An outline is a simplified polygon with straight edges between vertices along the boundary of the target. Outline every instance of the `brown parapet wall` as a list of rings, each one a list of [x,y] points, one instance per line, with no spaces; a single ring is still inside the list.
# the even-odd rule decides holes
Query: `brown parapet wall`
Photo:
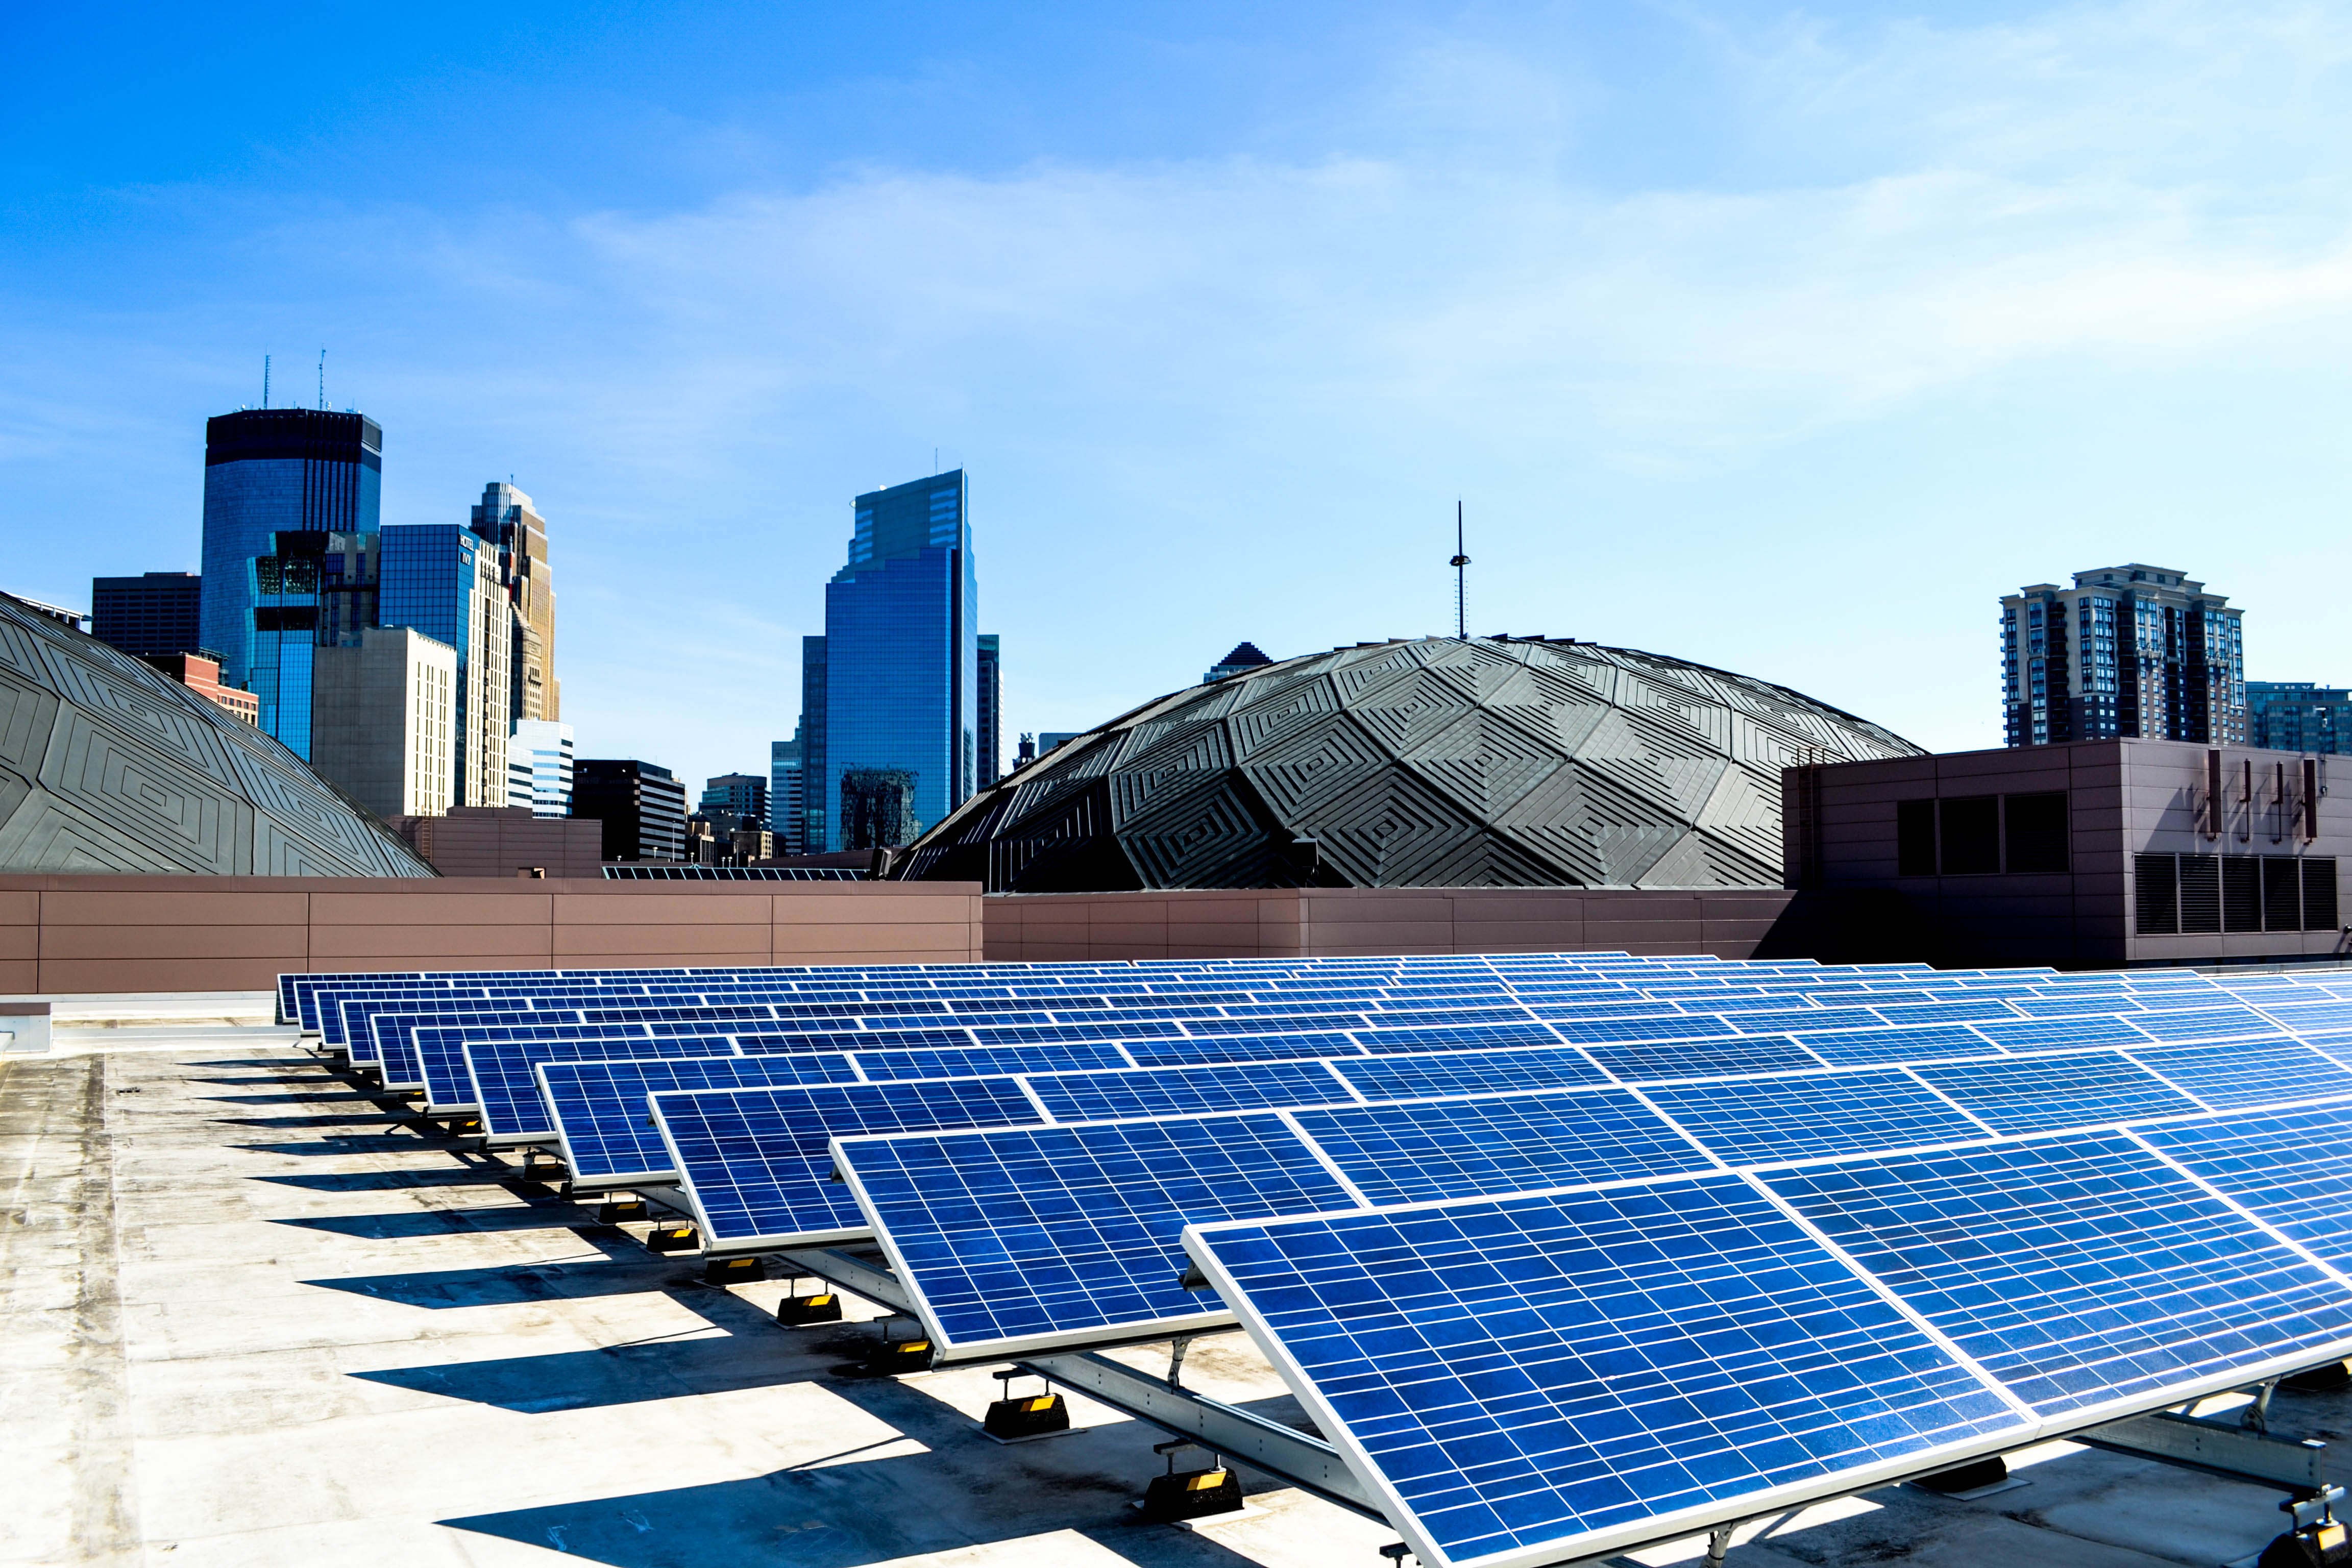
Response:
[[[1728,959],[1795,954],[1815,944],[1792,931],[1791,912],[1800,895],[1784,889],[1164,889],[1150,892],[992,895],[985,900],[986,955],[1000,962],[1622,950],[1649,955],[1707,953]]]
[[[279,973],[369,971],[969,963],[982,958],[982,901],[978,884],[831,882],[695,884],[499,878],[344,879],[29,875],[0,877],[0,994],[268,989]]]

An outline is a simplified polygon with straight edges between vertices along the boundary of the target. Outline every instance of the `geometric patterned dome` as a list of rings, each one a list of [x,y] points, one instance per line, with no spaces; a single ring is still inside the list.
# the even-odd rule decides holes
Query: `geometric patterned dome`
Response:
[[[429,877],[438,874],[370,813],[327,783],[278,742],[141,661],[0,594],[0,871],[248,874],[279,876]]]
[[[1068,742],[971,799],[909,848],[899,877],[983,880],[991,892],[1292,886],[1528,886],[1775,889],[1782,884],[1781,769],[1793,764],[1919,754],[1921,750],[1885,729],[1776,685],[1648,653],[1559,639],[1439,637],[1362,645],[1278,662],[1163,698]]]

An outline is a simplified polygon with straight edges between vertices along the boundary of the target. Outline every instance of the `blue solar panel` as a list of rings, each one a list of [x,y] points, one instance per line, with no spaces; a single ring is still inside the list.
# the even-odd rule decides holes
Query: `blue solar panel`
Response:
[[[1317,1057],[1358,1057],[1363,1050],[1348,1035],[1337,1033],[1292,1034],[1213,1037],[1155,1042],[1133,1042],[1125,1048],[1139,1066],[1187,1065]],[[1269,1021],[1255,1020],[1262,1026]]]
[[[1503,1026],[1530,1023],[1531,1016],[1528,1009],[1517,1005],[1497,1006],[1423,1006],[1391,1004],[1364,1015],[1367,1023],[1374,1028],[1408,1028],[1449,1026]]]
[[[1825,1061],[1843,1067],[1996,1054],[1996,1047],[1963,1024],[1878,1029],[1819,1035],[1801,1032],[1793,1037]]]
[[[2248,1007],[2218,1007],[2179,1012],[2149,1011],[2133,1015],[2131,1026],[2158,1039],[2170,1041],[2243,1038],[2284,1034],[2279,1026]]]
[[[2001,1133],[2020,1133],[2092,1126],[2131,1120],[2197,1113],[2202,1107],[2117,1053],[2102,1052],[2082,1056],[1988,1060],[1973,1063],[1917,1066],[1909,1070]]]
[[[1365,1015],[1322,1010],[1291,1013],[1277,1009],[1268,1014],[1217,1019],[1191,1020],[1185,1024],[1183,1033],[1193,1037],[1210,1037],[1222,1035],[1265,1035],[1272,1033],[1301,1033],[1368,1028]]]
[[[552,1121],[538,1085],[535,1068],[541,1061],[676,1058],[733,1054],[731,1043],[723,1037],[679,1037],[627,1041],[624,1051],[614,1041],[575,1037],[566,1039],[484,1042],[468,1039],[463,1049],[484,1136],[491,1143],[552,1139]]]
[[[1352,1207],[1353,1200],[1276,1111],[1193,1119],[838,1141],[836,1156],[947,1359],[1008,1353],[1034,1343],[1066,1344],[1157,1336],[1224,1320],[1221,1302],[1183,1289],[1181,1233],[1187,1223]]]
[[[2298,1043],[2281,1040],[2221,1045],[2189,1045],[2134,1050],[2129,1053],[2136,1060],[2213,1109],[2224,1110],[2352,1095],[2352,1073],[2322,1053]]]
[[[1822,1007],[1735,1015],[1728,1021],[1743,1034],[1779,1033],[1795,1029],[1816,1030],[1853,1029],[1880,1026],[1884,1021],[1874,1012],[1861,1007]]]
[[[737,1035],[741,1049],[748,1054],[808,1050],[971,1049],[974,1043],[969,1029],[956,1028],[851,1030],[815,1033],[801,1032],[779,1033],[766,1029]]]
[[[1037,1122],[1041,1118],[1014,1079],[1000,1078],[779,1089],[656,1093],[651,1099],[655,1117],[711,1249],[725,1250],[845,1239],[867,1234],[868,1226],[849,1188],[832,1180],[831,1141],[835,1135]]]
[[[1368,1100],[1381,1100],[1456,1094],[1572,1087],[1604,1083],[1608,1079],[1583,1052],[1571,1047],[1552,1047],[1505,1050],[1381,1057],[1368,1060],[1339,1060],[1331,1066]]]
[[[1188,1237],[1189,1247],[1264,1343],[1274,1344],[1318,1427],[1351,1445],[1379,1482],[1388,1514],[1424,1562],[1457,1564],[1598,1557],[1656,1532],[1656,1520],[1735,1502],[1748,1514],[1837,1477],[1866,1479],[2015,1442],[2032,1429],[2018,1413],[1790,1219],[1738,1178],[1719,1177],[1595,1194],[1533,1196],[1265,1224],[1205,1226]]]
[[[1979,1033],[2007,1050],[2021,1051],[2056,1049],[2101,1045],[2137,1045],[2147,1043],[2148,1037],[2117,1017],[2080,1017],[2051,1020],[1989,1021],[1974,1026]]]
[[[1903,1157],[1769,1174],[1764,1182],[2017,1395],[2047,1415],[2169,1389],[2220,1386],[2284,1357],[2316,1361],[2352,1346],[2352,1294],[2327,1273],[2117,1132]]]
[[[1530,1004],[1528,1010],[1538,1018],[1579,1025],[1613,1019],[1686,1022],[1693,1016],[1673,1005],[1645,1002],[1633,1003],[1574,1004],[1570,1005]],[[1727,1025],[1714,1032],[1729,1032]]]
[[[1728,1164],[1754,1164],[1984,1140],[1990,1132],[1900,1068],[1864,1068],[1831,1073],[1645,1089],[1643,1096]]]
[[[1979,1019],[2014,1019],[2019,1016],[2008,1004],[1997,999],[1964,999],[1956,997],[1922,1004],[1892,1005],[1873,1005],[1870,1009],[1891,1025],[1905,1026],[1948,1025]]]
[[[2023,997],[2013,1000],[2011,1005],[2018,1012],[2030,1017],[2051,1018],[2084,1015],[2137,1013],[2141,1004],[2120,993],[2084,995]]]
[[[1550,1024],[1556,1034],[1570,1043],[1585,1044],[1603,1042],[1673,1040],[1735,1035],[1732,1026],[1715,1016],[1678,1015],[1641,1019],[1621,1018],[1558,1018]]]
[[[1294,1121],[1375,1206],[1515,1192],[1706,1170],[1713,1163],[1627,1089],[1589,1089],[1457,1100],[1297,1110]]]
[[[2258,1113],[2239,1112],[2188,1122],[2136,1130],[2134,1136],[2159,1150],[2332,1267],[2352,1270],[2352,1106],[2330,1105]]]
[[[1027,1081],[1034,1095],[1057,1122],[1187,1115],[1206,1112],[1347,1102],[1352,1098],[1347,1086],[1320,1062],[1269,1061],[1197,1067],[1031,1076]]]
[[[1181,1030],[1174,1022],[1154,1020],[1138,1020],[1114,1024],[1076,1023],[1034,1026],[976,1026],[971,1030],[982,1046],[1042,1045],[1082,1041],[1118,1041],[1181,1037]]]
[[[1548,1024],[1523,1022],[1449,1026],[1405,1028],[1385,1027],[1356,1031],[1355,1039],[1370,1052],[1420,1052],[1524,1046],[1552,1046],[1559,1043],[1559,1037]]]
[[[425,1083],[425,1099],[429,1113],[474,1108],[474,1089],[463,1047],[469,1041],[575,1039],[626,1043],[629,1048],[614,1048],[602,1054],[616,1058],[629,1055],[635,1043],[649,1038],[643,1026],[584,1026],[572,1021],[513,1025],[472,1025],[455,1026],[421,1026],[412,1033]]]
[[[852,1057],[867,1079],[877,1080],[985,1076],[1037,1071],[1052,1072],[1130,1066],[1129,1056],[1118,1047],[1105,1042],[1076,1042],[940,1050],[857,1050]]]
[[[1615,1078],[1629,1081],[1780,1072],[1819,1067],[1822,1063],[1786,1037],[1756,1037],[1736,1039],[1664,1043],[1595,1045],[1587,1047],[1589,1055]]]
[[[843,1058],[805,1054],[765,1058],[726,1056],[667,1059],[540,1062],[535,1071],[574,1184],[600,1185],[673,1174],[668,1152],[649,1116],[648,1096],[655,1090],[788,1085],[851,1080],[850,1068]]]

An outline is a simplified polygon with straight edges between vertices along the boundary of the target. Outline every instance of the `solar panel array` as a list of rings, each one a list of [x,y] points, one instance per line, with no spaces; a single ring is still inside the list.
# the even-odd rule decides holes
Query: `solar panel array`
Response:
[[[2352,1352],[2352,977],[1939,971],[1584,953],[1328,960],[283,977],[281,1009],[438,1113],[476,1113],[492,1141],[558,1148],[579,1185],[670,1188],[719,1254],[875,1237],[947,1362],[1144,1341],[1238,1322],[1249,1330],[1427,1563],[1534,1564],[1591,1555],[1927,1469]]]

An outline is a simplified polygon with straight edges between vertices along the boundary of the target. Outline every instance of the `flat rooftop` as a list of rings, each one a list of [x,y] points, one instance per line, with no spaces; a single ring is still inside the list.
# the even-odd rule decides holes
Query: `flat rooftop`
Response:
[[[998,1387],[983,1365],[884,1380],[838,1375],[875,1337],[881,1310],[852,1300],[845,1324],[788,1330],[772,1318],[784,1281],[709,1287],[697,1261],[649,1253],[641,1226],[605,1226],[501,1159],[466,1149],[333,1071],[271,1021],[272,997],[260,993],[65,998],[49,1053],[0,1057],[0,1168],[9,1187],[0,1235],[0,1468],[12,1479],[0,1563],[485,1565],[582,1560],[628,1568],[910,1565],[1380,1565],[1391,1528],[1244,1471],[1249,1510],[1190,1528],[1141,1523],[1129,1505],[1165,1462],[1151,1452],[1165,1433],[1074,1394],[1071,1436],[1003,1447],[977,1427]],[[1728,1560],[1738,1568],[1999,1564],[2003,1568],[2120,1568],[2248,1561],[2284,1525],[2277,1491],[2056,1442],[2011,1457],[2014,1486],[1966,1501],[1895,1486],[1744,1526]],[[1213,1395],[1303,1426],[1297,1405],[1246,1337],[1234,1332],[1195,1342],[1185,1381]],[[2352,1430],[2352,1395],[2279,1394],[2272,1430],[2326,1439]],[[1650,1567],[1704,1555],[1696,1538],[1633,1558]],[[1165,1346],[1111,1352],[1137,1366],[1165,1369]]]

